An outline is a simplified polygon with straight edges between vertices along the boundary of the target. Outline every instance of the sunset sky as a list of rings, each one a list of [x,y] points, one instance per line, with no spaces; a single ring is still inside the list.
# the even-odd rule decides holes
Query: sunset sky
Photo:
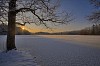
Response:
[[[93,6],[90,4],[89,0],[61,0],[61,6],[58,8],[63,11],[63,10],[69,12],[70,12],[74,15],[72,17],[76,18],[75,19],[74,21],[70,22],[70,24],[66,25],[62,25],[54,27],[53,25],[53,31],[50,30],[45,28],[46,27],[40,26],[36,26],[32,24],[30,25],[27,24],[26,26],[26,30],[27,29],[32,32],[56,32],[67,31],[78,30],[83,28],[88,27],[92,25],[92,23],[87,20],[87,16],[91,14],[91,12],[93,12],[95,10]]]

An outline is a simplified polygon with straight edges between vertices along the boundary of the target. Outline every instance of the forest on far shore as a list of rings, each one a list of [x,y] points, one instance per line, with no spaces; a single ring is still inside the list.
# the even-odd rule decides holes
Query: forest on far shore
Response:
[[[16,27],[16,35],[100,35],[100,24],[95,24],[94,26],[94,23],[91,27],[87,27],[83,29],[79,30],[72,31],[58,32],[54,33],[44,32],[40,32],[32,33],[27,30],[24,29],[24,30],[20,27]],[[6,35],[7,33],[7,25],[0,24],[0,35]]]

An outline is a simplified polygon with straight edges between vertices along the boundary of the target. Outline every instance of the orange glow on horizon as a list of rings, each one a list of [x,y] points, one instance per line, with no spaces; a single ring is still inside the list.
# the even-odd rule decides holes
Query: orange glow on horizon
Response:
[[[22,27],[23,30],[26,28]]]
[[[53,31],[49,30],[51,29],[41,28],[33,27],[35,28],[27,26],[19,26],[23,29],[21,30],[28,30],[28,31],[33,33],[40,32],[50,32],[48,33],[60,32],[62,30],[60,29],[53,29]],[[63,33],[63,30],[62,31]]]

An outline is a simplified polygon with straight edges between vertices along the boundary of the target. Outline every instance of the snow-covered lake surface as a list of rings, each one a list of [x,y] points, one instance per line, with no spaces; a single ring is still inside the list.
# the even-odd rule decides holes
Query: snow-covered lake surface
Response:
[[[16,45],[19,50],[24,50],[28,52],[34,57],[36,57],[35,61],[40,65],[43,66],[100,66],[100,36],[88,36],[72,35],[62,35],[64,36],[58,35],[60,36],[56,35],[57,36],[53,35],[54,36],[48,35],[50,36],[46,35],[38,35],[40,36],[31,35],[23,36],[25,35],[20,35],[18,36],[17,34],[16,39]],[[7,36],[1,35],[0,38],[0,48],[1,50],[5,49],[6,37]]]

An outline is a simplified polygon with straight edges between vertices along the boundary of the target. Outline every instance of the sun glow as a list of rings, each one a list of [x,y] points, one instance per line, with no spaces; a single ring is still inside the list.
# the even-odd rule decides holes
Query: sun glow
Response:
[[[26,30],[33,33],[38,32],[51,32],[49,33],[57,32],[61,31],[61,29],[56,29],[52,31],[47,29],[44,29],[40,27],[33,27],[32,25],[32,28],[29,24],[29,26],[18,26],[21,27],[22,30]],[[62,30],[62,31],[63,31],[64,30]]]
[[[26,28],[22,27],[23,30]]]

